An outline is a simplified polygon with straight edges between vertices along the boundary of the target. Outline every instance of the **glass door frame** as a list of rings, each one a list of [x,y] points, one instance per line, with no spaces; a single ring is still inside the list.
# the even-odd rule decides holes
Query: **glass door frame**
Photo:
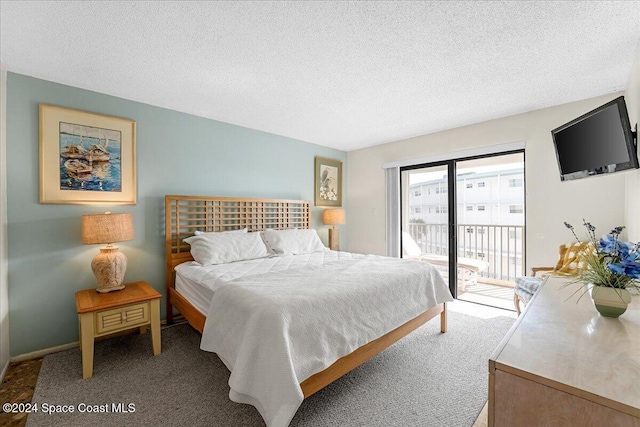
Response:
[[[399,223],[400,231],[400,246],[402,249],[403,203],[403,172],[408,171],[433,167],[443,166],[447,166],[447,181],[448,195],[447,199],[448,207],[448,254],[449,288],[453,297],[458,299],[458,280],[457,257],[458,248],[457,223],[457,178],[456,174],[458,162],[495,157],[512,154],[522,154],[525,167],[524,180],[524,222],[526,227],[526,155],[524,149],[517,149],[501,152],[465,157],[412,165],[400,167],[399,171],[400,195],[400,219]],[[523,253],[523,271],[526,267],[525,256]],[[399,256],[403,257],[402,250]]]

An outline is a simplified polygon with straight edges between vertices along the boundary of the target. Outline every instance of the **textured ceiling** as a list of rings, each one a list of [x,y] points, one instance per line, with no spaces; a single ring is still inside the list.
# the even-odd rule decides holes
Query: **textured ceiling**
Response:
[[[640,36],[640,1],[603,2],[253,2],[18,2],[0,1],[0,59],[10,71],[345,150],[351,150],[600,95],[625,89]]]

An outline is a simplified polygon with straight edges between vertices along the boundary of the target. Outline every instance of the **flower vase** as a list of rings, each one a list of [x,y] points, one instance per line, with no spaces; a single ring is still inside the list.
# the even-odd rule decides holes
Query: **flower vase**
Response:
[[[593,285],[591,289],[591,295],[595,306],[599,313],[604,316],[617,318],[625,312],[629,303],[631,302],[631,295],[627,289],[607,287],[603,286]]]

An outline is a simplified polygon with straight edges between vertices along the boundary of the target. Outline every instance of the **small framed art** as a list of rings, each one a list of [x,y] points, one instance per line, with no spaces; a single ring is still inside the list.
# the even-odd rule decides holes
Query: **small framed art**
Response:
[[[327,158],[315,157],[315,177],[314,181],[315,189],[315,206],[327,206],[338,207],[342,206],[342,162]]]
[[[44,104],[39,104],[39,158],[40,180],[40,203],[63,204],[136,204],[135,150],[136,121]]]

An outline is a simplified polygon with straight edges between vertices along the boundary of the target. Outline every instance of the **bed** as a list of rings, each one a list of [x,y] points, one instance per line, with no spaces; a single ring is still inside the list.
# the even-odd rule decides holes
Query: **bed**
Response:
[[[198,232],[213,233],[241,230],[270,233],[274,230],[311,230],[310,202],[297,200],[264,199],[167,195],[165,199],[167,308],[167,322],[172,324],[174,307],[196,329],[203,334],[201,348],[215,352],[232,372],[230,395],[233,401],[255,405],[269,426],[287,425],[301,401],[368,360],[398,340],[432,319],[440,317],[440,332],[446,332],[446,302],[451,300],[451,295],[433,266],[423,262],[330,251],[307,255],[284,255],[249,261],[247,269],[252,275],[242,273],[242,262],[233,264],[233,268],[213,265],[211,272],[196,268],[190,245],[183,241]],[[314,301],[304,315],[295,312],[291,321],[287,320],[286,330],[311,319],[311,307],[324,298],[316,286],[327,279],[327,272],[346,281],[357,276],[363,268],[369,275],[366,282],[346,288],[327,290],[326,303],[318,303],[322,310],[329,312],[341,304],[328,302],[338,300],[328,292],[346,292],[356,294],[357,288],[371,283],[370,287],[381,286],[386,280],[384,273],[392,275],[403,269],[414,269],[421,282],[433,282],[426,298],[421,290],[416,294],[430,303],[420,302],[420,310],[390,329],[387,324],[372,332],[366,342],[359,343],[353,349],[353,341],[343,347],[349,349],[348,353],[330,359],[332,363],[322,360],[321,369],[311,370],[302,375],[292,367],[291,372],[299,400],[299,404],[277,403],[283,406],[292,406],[281,413],[269,409],[248,390],[253,385],[233,386],[232,381],[238,367],[238,359],[230,360],[236,354],[218,350],[216,343],[226,340],[238,323],[244,323],[242,319],[261,315],[270,316],[275,311],[268,309],[278,298],[269,299],[270,288],[280,290],[287,281],[302,283],[295,291],[296,296],[308,294]],[[268,345],[250,350],[242,369],[251,369],[258,354],[279,353],[273,347],[281,341],[286,348],[292,344],[265,320],[251,323],[250,332],[259,336],[271,334]],[[195,297],[183,286],[190,280],[198,281],[197,274],[208,276],[216,297],[211,299],[209,311],[205,311],[207,295]],[[237,373],[247,381],[263,382],[276,381],[277,377],[262,380],[253,376],[262,372],[273,371],[272,375],[278,375],[278,369],[262,369],[255,372]],[[374,296],[382,304],[397,304],[398,296],[386,297]],[[286,370],[291,363],[276,360],[275,364]],[[181,291],[176,288],[176,268],[183,270],[178,279]],[[329,316],[326,320],[315,324],[337,322]],[[207,317],[217,317],[215,322],[206,323]],[[225,315],[231,319],[225,326],[222,321]],[[313,345],[331,349],[332,345],[320,344]],[[306,344],[300,340],[296,345],[303,349]],[[219,273],[226,268],[235,273]],[[287,268],[273,267],[285,263]],[[189,268],[194,273],[190,276],[186,272]],[[387,309],[387,314],[397,311]]]

